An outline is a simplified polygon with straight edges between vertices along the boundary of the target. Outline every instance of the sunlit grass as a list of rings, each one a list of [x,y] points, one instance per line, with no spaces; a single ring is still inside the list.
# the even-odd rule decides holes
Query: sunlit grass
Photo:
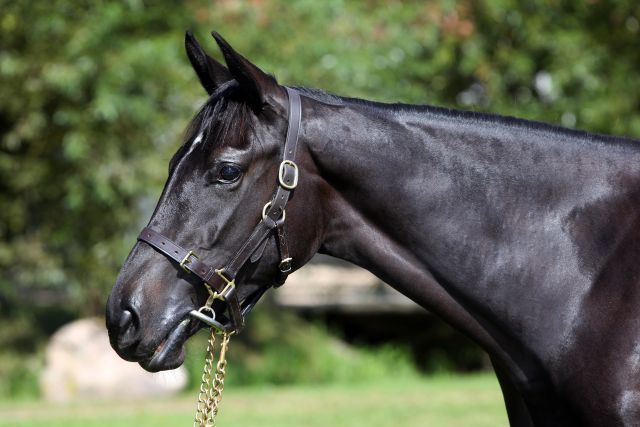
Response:
[[[225,392],[218,423],[220,427],[249,426],[271,427],[316,426],[348,427],[363,426],[372,427],[395,426],[411,427],[416,426],[479,426],[496,427],[508,425],[498,383],[490,373],[467,376],[441,376],[395,382],[391,379],[382,383],[347,385],[229,388]],[[184,426],[191,425],[196,396],[194,394],[171,399],[117,402],[82,402],[70,404],[57,404],[32,401],[26,402],[0,402],[0,426],[27,426],[72,427]]]

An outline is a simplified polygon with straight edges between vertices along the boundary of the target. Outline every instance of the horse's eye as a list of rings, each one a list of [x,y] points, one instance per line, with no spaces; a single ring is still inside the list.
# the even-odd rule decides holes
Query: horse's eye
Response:
[[[238,166],[231,164],[226,164],[221,167],[219,172],[218,181],[224,183],[232,183],[238,180],[242,172]]]

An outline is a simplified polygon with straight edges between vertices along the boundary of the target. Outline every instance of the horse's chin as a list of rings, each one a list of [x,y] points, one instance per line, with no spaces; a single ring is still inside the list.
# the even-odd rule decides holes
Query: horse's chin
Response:
[[[188,338],[197,332],[200,328],[199,323],[188,317],[180,322],[167,336],[156,349],[152,356],[139,362],[141,367],[150,372],[155,372],[174,369],[180,366],[184,361],[186,353],[184,345]]]
[[[187,316],[174,328],[158,346],[151,357],[138,362],[142,368],[150,372],[155,372],[174,369],[180,366],[184,361],[186,353],[184,346],[187,340],[199,330],[207,326],[194,318]],[[244,298],[241,307],[243,316],[247,316],[264,293],[269,287],[261,287],[253,290]],[[225,313],[225,307],[223,301],[215,300],[213,308],[215,313]],[[230,320],[224,314],[220,314],[217,318],[224,324]]]

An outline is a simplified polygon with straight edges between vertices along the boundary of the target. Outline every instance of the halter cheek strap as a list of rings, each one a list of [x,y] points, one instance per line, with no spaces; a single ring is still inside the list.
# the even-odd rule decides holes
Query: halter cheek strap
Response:
[[[289,101],[288,126],[283,157],[278,173],[278,186],[273,197],[263,208],[262,218],[242,245],[223,268],[214,268],[200,260],[194,252],[183,248],[159,232],[147,227],[142,230],[138,238],[178,264],[183,270],[198,277],[204,284],[209,294],[206,304],[198,310],[191,311],[191,315],[219,330],[239,332],[244,326],[244,317],[252,307],[246,306],[243,312],[236,290],[235,278],[240,270],[250,258],[253,263],[261,258],[268,235],[275,229],[280,254],[279,271],[279,285],[283,284],[292,269],[292,260],[290,256],[284,226],[286,216],[285,207],[293,191],[298,184],[299,172],[295,159],[301,119],[301,104],[299,92],[290,88],[286,88]],[[224,325],[215,320],[215,314],[211,305],[216,298],[225,301],[232,321]]]

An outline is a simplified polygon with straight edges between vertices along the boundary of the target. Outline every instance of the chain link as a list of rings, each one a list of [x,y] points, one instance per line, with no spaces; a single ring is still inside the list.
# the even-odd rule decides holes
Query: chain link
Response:
[[[198,398],[197,408],[193,426],[196,427],[214,427],[216,417],[218,412],[224,386],[225,373],[227,364],[226,355],[231,334],[227,332],[222,333],[222,337],[219,357],[214,374],[213,367],[215,354],[215,337],[216,331],[212,328],[208,342],[204,368]]]

